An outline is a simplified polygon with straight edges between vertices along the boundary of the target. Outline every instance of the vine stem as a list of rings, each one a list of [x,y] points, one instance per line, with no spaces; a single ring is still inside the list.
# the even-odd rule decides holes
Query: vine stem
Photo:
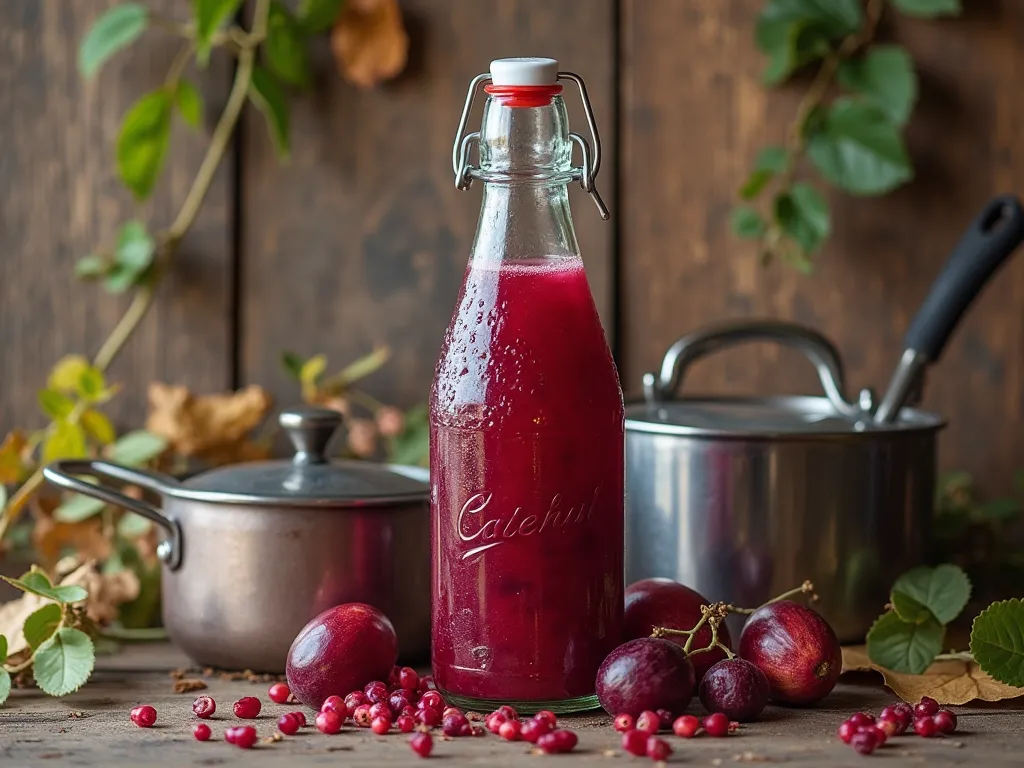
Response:
[[[964,651],[960,652],[953,652],[937,654],[932,661],[961,661],[970,662],[975,661],[973,654],[969,651]]]
[[[166,268],[173,259],[179,242],[193,224],[212,182],[216,170],[223,158],[246,100],[255,63],[256,47],[265,37],[270,0],[257,0],[254,13],[252,30],[245,38],[246,44],[240,50],[232,88],[221,116],[212,134],[210,144],[176,218],[160,239],[164,241],[164,258],[144,285],[137,290],[127,310],[95,356],[93,364],[99,371],[105,371],[121,351],[152,305],[158,284]],[[10,499],[0,515],[0,542],[4,539],[8,530],[44,479],[38,467]],[[189,33],[190,27],[178,27],[182,33]]]

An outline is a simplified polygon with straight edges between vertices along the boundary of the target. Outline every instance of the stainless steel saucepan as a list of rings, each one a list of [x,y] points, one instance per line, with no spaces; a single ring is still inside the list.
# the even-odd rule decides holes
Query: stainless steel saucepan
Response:
[[[888,590],[896,576],[926,559],[936,477],[936,435],[945,423],[941,416],[904,405],[920,393],[924,366],[937,361],[955,325],[987,280],[1024,239],[1024,211],[1016,198],[1005,195],[990,202],[965,232],[904,338],[905,350],[889,388],[876,409],[872,392],[864,389],[855,401],[846,400],[839,352],[827,339],[810,329],[787,322],[749,321],[702,329],[675,342],[666,354],[659,373],[644,376],[644,399],[626,409],[627,581],[656,576],[674,578],[713,599],[752,607],[810,578],[821,597],[820,607],[843,642],[861,641],[887,599]],[[779,343],[802,351],[816,368],[825,396],[751,397],[677,396],[688,369],[696,360],[727,347],[755,341]]]
[[[202,473],[183,482],[172,477],[97,460],[60,460],[43,471],[52,484],[125,508],[156,523],[166,534],[157,551],[163,561],[162,586],[163,621],[171,640],[198,663],[222,668],[282,672],[292,639],[318,612],[345,602],[362,601],[380,608],[394,623],[403,660],[422,661],[430,655],[429,493],[425,469],[391,468],[364,462],[331,462],[326,450],[342,419],[336,411],[317,408],[285,410],[280,419],[296,450],[293,460],[246,463]],[[137,486],[160,497],[160,507],[129,497],[105,484],[86,481],[84,476]]]

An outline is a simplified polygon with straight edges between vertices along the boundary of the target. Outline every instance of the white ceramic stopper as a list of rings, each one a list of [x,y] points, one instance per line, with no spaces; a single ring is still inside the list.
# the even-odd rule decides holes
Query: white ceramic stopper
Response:
[[[497,59],[491,62],[490,69],[493,84],[499,86],[548,86],[557,84],[558,62],[550,58],[542,58],[526,57]]]

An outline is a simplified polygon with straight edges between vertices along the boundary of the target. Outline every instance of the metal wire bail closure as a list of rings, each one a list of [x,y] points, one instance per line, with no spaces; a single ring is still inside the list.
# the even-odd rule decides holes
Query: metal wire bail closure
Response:
[[[570,132],[569,139],[580,147],[582,158],[582,166],[571,168],[572,178],[579,181],[581,188],[592,197],[603,220],[610,219],[610,213],[596,187],[595,180],[601,164],[601,142],[591,103],[583,80],[577,73],[562,71],[557,74],[557,81],[567,80],[575,83],[579,91],[590,131],[592,144],[578,133]],[[478,169],[469,162],[472,146],[479,143],[480,131],[465,133],[477,92],[484,85],[492,80],[491,74],[483,73],[473,78],[470,83],[453,147],[452,160],[456,189],[468,190]]]

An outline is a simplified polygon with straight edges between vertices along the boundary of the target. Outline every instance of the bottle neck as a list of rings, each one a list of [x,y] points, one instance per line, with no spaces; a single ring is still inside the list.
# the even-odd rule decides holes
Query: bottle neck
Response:
[[[579,252],[568,201],[567,184],[572,180],[571,163],[572,147],[564,101],[555,94],[546,104],[528,107],[512,106],[500,98],[489,97],[485,105],[480,140],[480,168],[476,175],[484,184],[482,204],[472,255],[474,262],[577,257]]]

